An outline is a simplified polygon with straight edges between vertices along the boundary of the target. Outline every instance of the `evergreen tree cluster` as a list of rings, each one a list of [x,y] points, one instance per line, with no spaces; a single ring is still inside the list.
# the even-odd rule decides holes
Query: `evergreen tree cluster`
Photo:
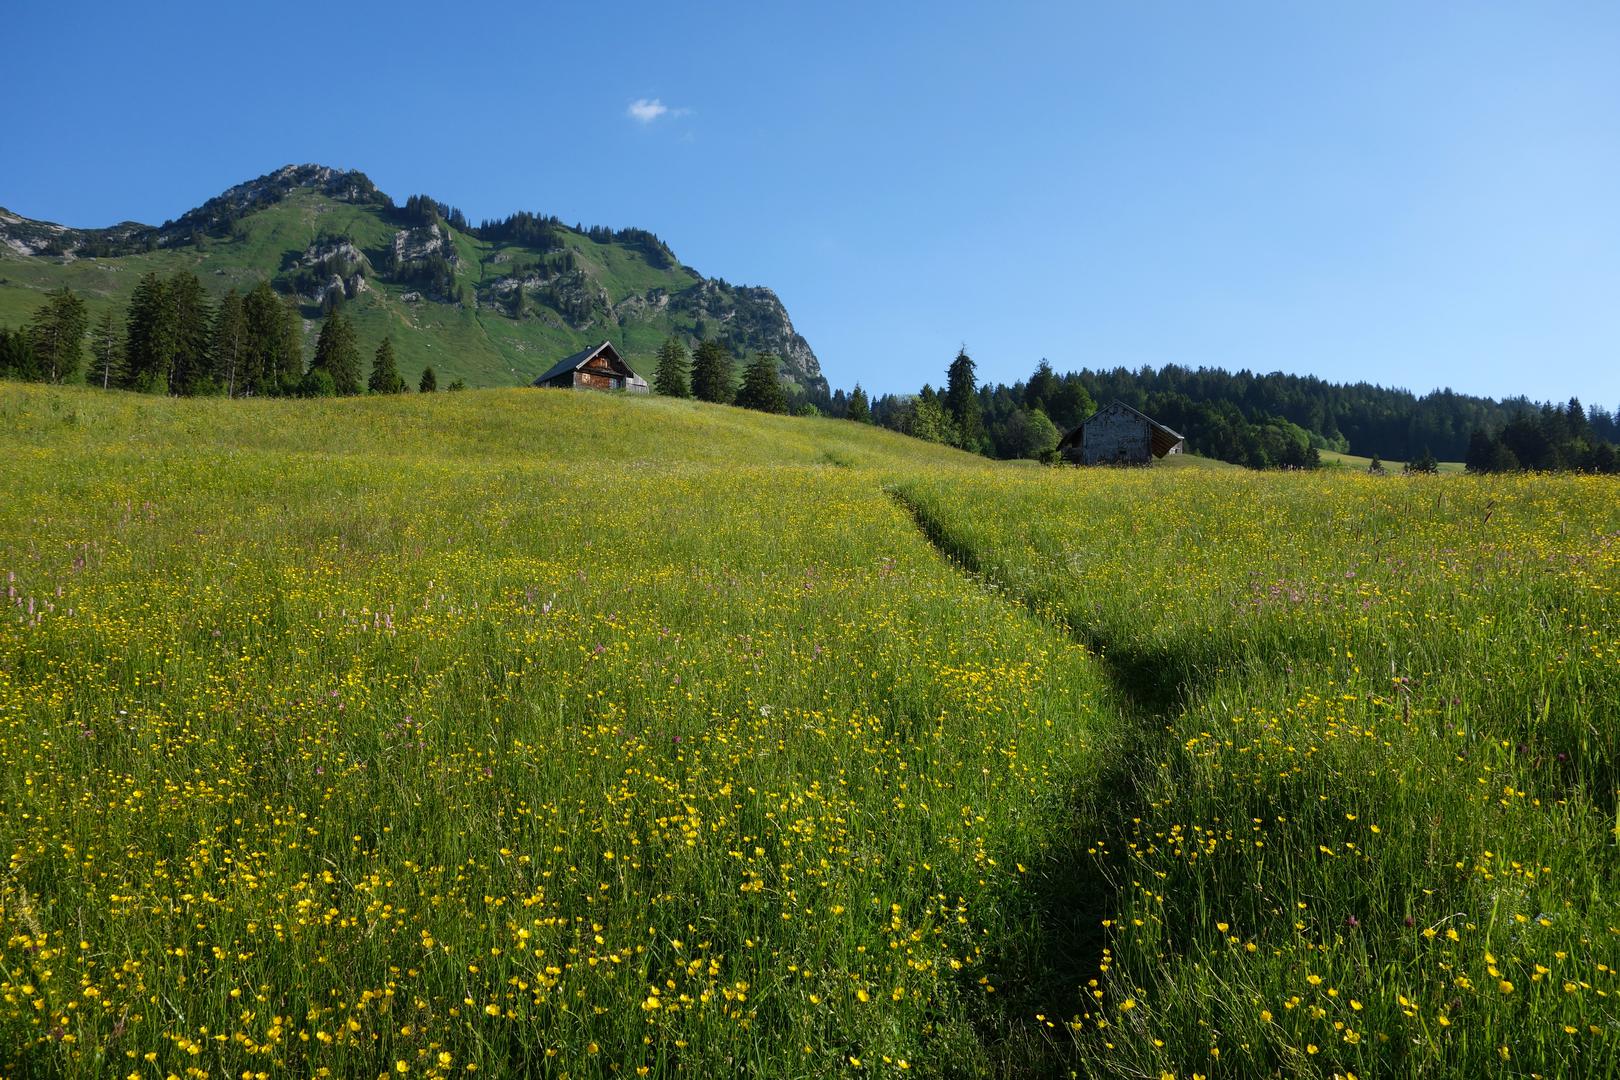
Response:
[[[1076,373],[1098,403],[1119,399],[1178,429],[1200,447],[1196,452],[1214,456],[1203,444],[1244,440],[1235,418],[1264,427],[1281,420],[1309,433],[1317,448],[1404,461],[1414,459],[1427,447],[1441,460],[1462,460],[1474,429],[1496,430],[1529,404],[1524,398],[1498,401],[1442,389],[1422,396],[1366,383],[1336,384],[1315,377],[1187,367],[1171,364],[1160,368],[1085,370]],[[1232,406],[1209,414],[1230,431],[1207,433],[1198,429],[1201,417],[1193,416],[1187,404]],[[1180,407],[1183,426],[1168,417]]]
[[[1464,461],[1469,472],[1484,473],[1519,471],[1579,471],[1607,474],[1620,473],[1620,453],[1615,444],[1616,427],[1613,414],[1594,408],[1590,415],[1577,398],[1562,406],[1551,403],[1522,409],[1492,434],[1481,428],[1472,432]]]
[[[462,211],[429,196],[420,194],[408,197],[403,207],[396,208],[394,212],[396,219],[410,226],[426,226],[442,222],[461,231],[470,231],[470,225]]]
[[[322,326],[314,356],[306,370],[303,360],[302,322],[295,300],[280,296],[263,280],[244,296],[232,288],[217,304],[209,298],[195,274],[181,270],[165,279],[150,272],[135,286],[121,326],[110,308],[91,326],[83,300],[68,287],[49,294],[28,325],[15,331],[0,327],[0,377],[58,383],[80,380],[95,386],[183,396],[317,396],[406,392],[411,388],[399,372],[393,342],[386,337],[373,356],[369,378],[363,379],[361,352],[352,323],[339,311],[328,316]],[[438,385],[430,367],[422,373],[420,390],[433,391]]]
[[[521,211],[499,220],[485,220],[472,232],[477,238],[493,243],[521,245],[541,252],[555,251],[565,247],[560,233],[566,228],[556,216],[542,215]]]
[[[793,411],[802,415],[821,415],[823,411],[814,401],[791,402],[779,375],[779,361],[773,354],[757,353],[745,367],[740,386],[734,386],[733,354],[723,343],[712,339],[701,341],[693,355],[689,356],[683,341],[672,335],[661,346],[658,352],[652,389],[661,396],[694,397],[699,400],[780,414]]]
[[[1000,458],[1053,459],[1057,439],[1089,416],[1099,404],[1118,399],[1185,435],[1191,452],[1257,469],[1319,467],[1323,449],[1410,461],[1407,471],[1422,471],[1440,460],[1468,459],[1475,471],[1572,468],[1603,472],[1620,437],[1620,416],[1598,407],[1536,405],[1523,398],[1496,401],[1443,390],[1421,397],[1368,384],[1338,385],[1311,377],[1185,368],[1086,370],[1058,375],[1044,359],[1025,383],[976,385],[972,363],[963,352],[951,363],[943,392],[926,385],[917,395],[885,395],[870,403],[873,421],[897,431]],[[852,399],[839,391],[828,400],[831,416],[850,415]]]

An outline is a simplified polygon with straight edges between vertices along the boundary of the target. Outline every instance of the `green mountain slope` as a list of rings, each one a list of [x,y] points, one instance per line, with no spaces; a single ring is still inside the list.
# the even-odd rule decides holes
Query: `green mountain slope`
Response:
[[[386,334],[394,337],[402,373],[412,381],[430,363],[443,381],[460,377],[476,387],[528,382],[565,354],[610,338],[638,371],[650,376],[657,345],[668,335],[720,338],[739,356],[764,350],[781,356],[783,380],[810,392],[826,392],[826,382],[815,356],[772,291],[708,278],[679,262],[655,236],[642,230],[581,229],[531,215],[474,227],[443,205],[419,196],[398,208],[361,173],[292,165],[234,188],[161,227],[128,222],[105,229],[76,229],[28,219],[0,208],[0,325],[20,325],[30,317],[47,291],[67,284],[86,298],[92,319],[111,306],[121,316],[137,281],[147,272],[194,271],[216,297],[268,278],[280,292],[298,295],[305,315],[306,350],[311,350],[323,311],[340,301],[368,350]]]

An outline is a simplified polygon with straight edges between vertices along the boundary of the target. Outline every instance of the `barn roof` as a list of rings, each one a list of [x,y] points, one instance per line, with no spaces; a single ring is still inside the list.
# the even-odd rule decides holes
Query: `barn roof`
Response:
[[[1060,443],[1060,448],[1071,444],[1076,441],[1086,426],[1105,412],[1115,409],[1123,410],[1145,421],[1151,428],[1150,438],[1152,451],[1155,457],[1163,457],[1178,444],[1184,441],[1184,436],[1120,400],[1115,398],[1109,405],[1099,409],[1067,434]]]
[[[611,360],[622,364],[622,359],[609,341],[604,341],[598,345],[582,350],[563,359],[535,380],[532,385],[542,385],[561,375],[578,369],[599,355],[606,353]]]

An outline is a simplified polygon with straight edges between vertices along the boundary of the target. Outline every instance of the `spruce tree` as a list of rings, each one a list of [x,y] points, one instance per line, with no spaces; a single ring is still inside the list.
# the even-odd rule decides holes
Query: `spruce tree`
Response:
[[[692,370],[692,393],[698,400],[729,405],[734,399],[732,361],[729,351],[719,341],[707,340],[700,343],[695,353]]]
[[[868,396],[857,382],[849,398],[847,414],[847,419],[860,423],[871,423],[871,417]]]
[[[92,381],[98,382],[103,389],[120,384],[123,378],[122,361],[122,341],[113,310],[109,308],[105,310],[91,333]]]
[[[293,393],[304,370],[302,319],[296,297],[288,296],[282,300],[275,353],[277,379],[282,393]],[[355,346],[352,352],[354,393],[359,393],[360,371],[359,347]],[[352,327],[350,333],[352,345]]]
[[[211,354],[211,305],[199,279],[190,271],[178,271],[166,283],[169,310],[173,320],[174,348],[167,387],[172,394],[191,395],[208,392],[212,387]]]
[[[956,445],[972,452],[979,452],[983,449],[984,435],[981,407],[978,396],[974,363],[963,348],[949,367],[947,388],[944,398],[945,409],[954,422],[957,437]]]
[[[22,328],[11,332],[0,326],[0,377],[30,381],[38,379],[38,366],[28,334]]]
[[[282,328],[285,316],[281,302],[267,282],[261,280],[243,299],[244,343],[234,390],[236,396],[268,395],[279,392],[278,354],[284,334]]]
[[[424,369],[420,378],[418,390],[423,393],[437,392],[437,383],[436,374],[431,366],[424,367]]]
[[[83,300],[69,288],[65,286],[49,294],[46,302],[35,314],[29,328],[29,336],[40,376],[45,382],[58,383],[69,381],[79,374],[83,361],[83,345],[88,319]]]
[[[341,312],[334,312],[323,324],[318,337],[315,353],[308,374],[324,373],[330,378],[333,392],[341,396],[356,395],[362,391],[360,355],[353,328]]]
[[[657,355],[657,366],[653,387],[657,394],[688,399],[692,394],[689,384],[690,361],[685,346],[678,338],[672,335],[661,345]]]
[[[1022,402],[1031,410],[1039,409],[1044,412],[1058,392],[1059,381],[1048,360],[1043,357],[1025,388]]]
[[[137,284],[128,307],[125,342],[126,384],[129,388],[146,392],[166,393],[176,345],[175,321],[166,284],[153,272],[148,272]]]
[[[787,411],[786,396],[778,375],[778,362],[775,356],[768,353],[760,353],[746,366],[741,387],[737,393],[735,402],[738,406],[764,412],[781,414]]]
[[[233,287],[227,293],[216,310],[210,343],[213,378],[217,386],[229,397],[236,397],[243,389],[238,380],[244,370],[244,359],[248,350],[247,327],[244,301]]]
[[[373,364],[367,386],[369,392],[376,394],[395,394],[405,392],[408,386],[398,372],[394,348],[390,337],[385,337],[378,347],[374,356]]]

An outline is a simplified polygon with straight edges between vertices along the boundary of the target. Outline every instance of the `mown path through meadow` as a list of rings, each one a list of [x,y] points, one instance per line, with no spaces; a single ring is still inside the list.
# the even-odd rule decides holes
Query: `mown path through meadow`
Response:
[[[1109,674],[1114,721],[1106,769],[1074,799],[1072,843],[1043,872],[1042,934],[1060,937],[1026,969],[1035,1008],[1050,1022],[1047,1059],[1093,1075],[1611,1075],[1616,1068],[1616,964],[1620,959],[1620,820],[1616,816],[1617,699],[1620,691],[1620,512],[1607,481],[1377,481],[1369,478],[1075,474],[911,479],[891,492],[938,551],[1087,645]]]
[[[987,557],[933,505],[914,497],[905,484],[890,484],[885,490],[947,563],[1075,641],[1090,654],[1109,685],[1093,718],[1099,743],[1095,772],[1069,780],[1069,797],[1059,808],[1067,820],[1053,824],[1052,834],[1064,838],[1047,850],[1033,874],[1020,919],[1035,929],[1028,948],[1012,958],[1003,978],[1008,985],[988,1036],[998,1041],[1001,1068],[1010,1075],[1062,1075],[1074,1056],[1072,1040],[1088,985],[1094,992],[1111,966],[1107,927],[1118,905],[1125,864],[1097,838],[1119,836],[1143,811],[1144,760],[1163,758],[1173,719],[1188,702],[1193,682],[1171,656],[1145,656],[1112,647],[1103,629],[1074,622],[1047,597],[1000,573],[996,559]]]

